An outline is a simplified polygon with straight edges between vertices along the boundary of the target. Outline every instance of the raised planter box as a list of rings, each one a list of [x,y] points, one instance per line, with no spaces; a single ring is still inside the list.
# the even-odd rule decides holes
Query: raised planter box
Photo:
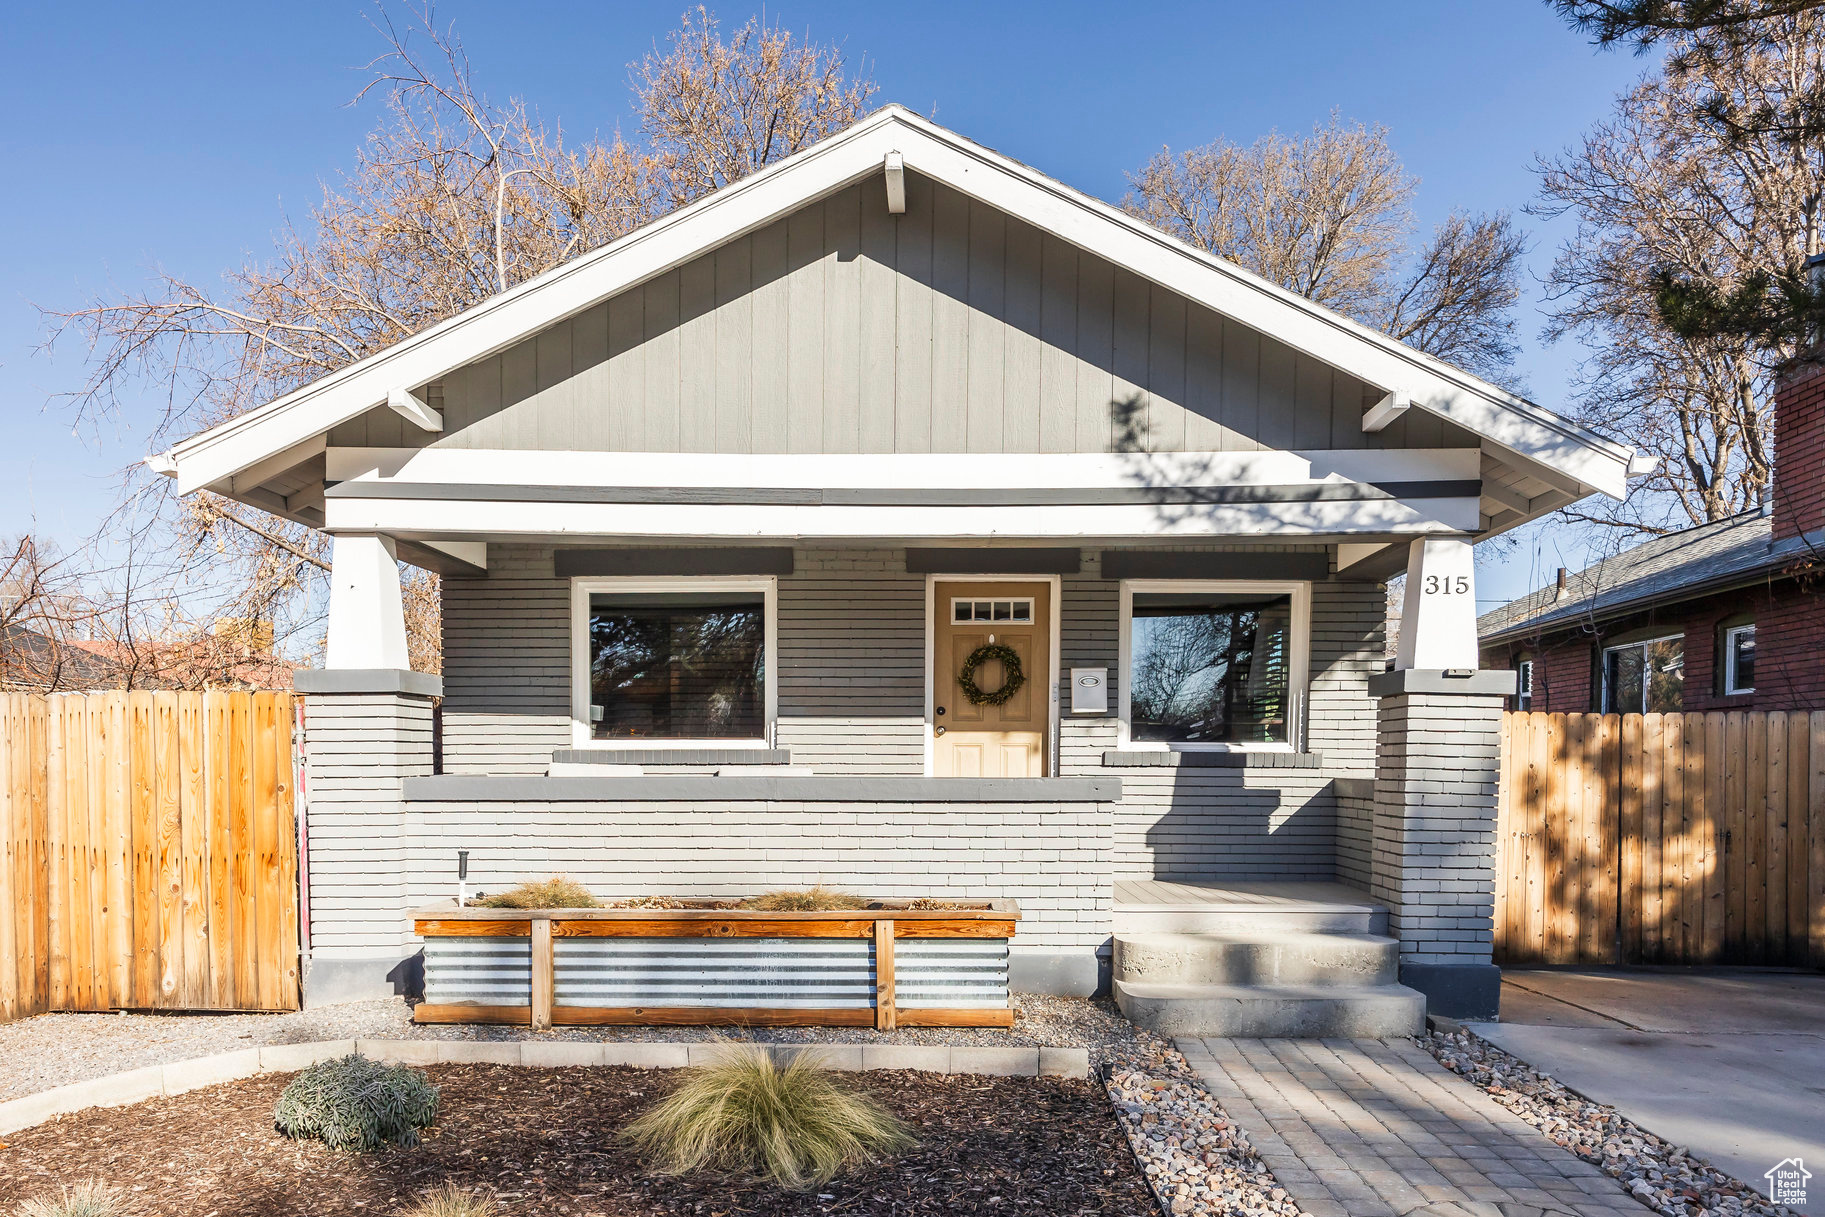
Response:
[[[495,1023],[531,1025],[690,1025],[694,1024],[896,1026],[1010,1026],[1006,958],[1020,913],[1012,901],[984,901],[979,909],[913,910],[906,901],[882,900],[865,910],[829,912],[763,912],[715,907],[713,900],[684,909],[587,909],[517,910],[433,907],[415,913],[415,931],[425,942],[425,1000],[414,1009],[418,1023]]]

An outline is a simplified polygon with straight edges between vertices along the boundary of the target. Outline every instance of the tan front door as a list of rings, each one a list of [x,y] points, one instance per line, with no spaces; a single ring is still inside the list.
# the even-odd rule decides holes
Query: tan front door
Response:
[[[1046,776],[1051,680],[1049,584],[1045,583],[937,581],[933,606],[935,615],[933,692],[934,774],[938,776],[1003,777]],[[972,704],[960,685],[961,671],[974,650],[992,641],[1010,647],[1019,659],[1026,680],[1008,701],[1000,705]],[[1006,675],[1000,660],[984,661],[973,675],[978,689],[991,693],[1003,687]]]

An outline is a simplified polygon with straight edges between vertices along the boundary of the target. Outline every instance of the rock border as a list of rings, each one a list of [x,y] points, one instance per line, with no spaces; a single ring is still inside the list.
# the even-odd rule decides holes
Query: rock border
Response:
[[[268,1073],[295,1072],[316,1063],[356,1053],[382,1062],[412,1064],[489,1064],[543,1068],[624,1066],[661,1069],[705,1064],[727,1043],[401,1040],[363,1038],[265,1046],[137,1069],[71,1084],[0,1103],[0,1136],[91,1108],[118,1107]],[[821,1055],[827,1068],[840,1071],[909,1070],[943,1074],[1089,1078],[1089,1056],[1086,1048],[1029,1046],[948,1046],[840,1044],[764,1044],[775,1060],[785,1061],[804,1053]]]
[[[1688,1149],[1649,1132],[1614,1108],[1560,1082],[1461,1023],[1436,1018],[1431,1031],[1416,1042],[1453,1073],[1468,1080],[1541,1134],[1547,1140],[1614,1178],[1620,1191],[1656,1213],[1685,1217],[1801,1217],[1796,1210],[1774,1203],[1757,1189],[1690,1153]]]

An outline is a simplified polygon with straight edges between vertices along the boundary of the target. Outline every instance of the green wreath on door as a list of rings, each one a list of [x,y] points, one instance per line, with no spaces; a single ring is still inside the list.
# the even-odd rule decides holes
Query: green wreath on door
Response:
[[[968,656],[957,680],[967,700],[974,705],[1000,706],[1009,701],[1025,683],[1026,679],[1019,656],[1012,648],[1003,644],[990,643],[979,647]],[[978,667],[991,660],[999,660],[1005,673],[1003,683],[994,690],[984,691],[975,682],[974,677]]]

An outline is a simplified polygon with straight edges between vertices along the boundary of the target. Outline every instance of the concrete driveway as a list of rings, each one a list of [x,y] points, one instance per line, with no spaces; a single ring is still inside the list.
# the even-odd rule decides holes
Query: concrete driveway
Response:
[[[1802,1157],[1815,1175],[1803,1213],[1825,1217],[1825,974],[1742,969],[1640,969],[1505,970],[1500,1023],[1474,1023],[1475,1032],[1588,1097],[1614,1107],[1638,1125],[1691,1151],[1753,1187],[1766,1188],[1765,1172],[1788,1157]]]

